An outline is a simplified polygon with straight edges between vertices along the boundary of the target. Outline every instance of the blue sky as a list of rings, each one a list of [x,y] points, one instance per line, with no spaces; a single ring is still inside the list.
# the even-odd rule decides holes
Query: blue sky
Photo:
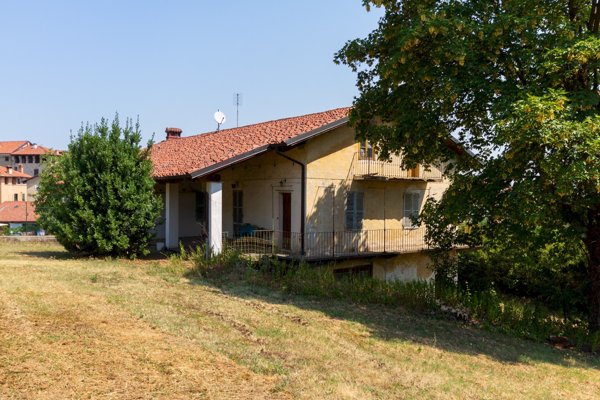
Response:
[[[367,13],[360,0],[240,1],[27,1],[3,1],[0,11],[0,140],[26,139],[55,148],[66,148],[71,130],[75,133],[84,121],[96,122],[103,116],[112,118],[117,110],[121,117],[139,117],[144,137],[149,138],[154,132],[156,141],[162,140],[166,126],[180,127],[188,135],[215,130],[213,114],[218,108],[228,116],[224,128],[236,127],[233,93],[243,93],[243,104],[240,108],[240,125],[314,112],[350,105],[356,93],[354,74],[347,67],[333,64],[333,55],[347,40],[365,36],[376,27],[381,11],[376,9]]]

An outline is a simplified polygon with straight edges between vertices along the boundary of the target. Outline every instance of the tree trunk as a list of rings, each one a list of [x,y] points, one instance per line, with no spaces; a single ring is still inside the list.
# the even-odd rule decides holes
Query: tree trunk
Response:
[[[585,242],[588,252],[588,269],[591,283],[591,287],[589,301],[590,306],[589,315],[590,330],[595,332],[600,331],[600,226],[594,226],[589,228]]]

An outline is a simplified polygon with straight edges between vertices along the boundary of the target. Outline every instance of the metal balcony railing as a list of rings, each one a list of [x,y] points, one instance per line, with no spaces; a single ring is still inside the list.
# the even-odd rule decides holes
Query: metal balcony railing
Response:
[[[394,155],[390,161],[377,160],[377,154],[366,156],[360,153],[355,153],[352,165],[353,175],[355,179],[396,179],[419,180],[442,180],[442,169],[434,166],[427,170],[421,164],[415,168],[409,169],[403,168],[401,158]]]
[[[302,235],[297,232],[286,232],[267,230],[258,230],[245,235],[236,237],[224,232],[223,247],[237,250],[243,254],[258,255],[273,255],[290,258],[321,259],[330,259],[368,255],[409,253],[421,251],[429,248],[425,241],[425,226],[414,229],[388,229],[328,232],[312,232],[304,234],[304,254],[302,254]]]

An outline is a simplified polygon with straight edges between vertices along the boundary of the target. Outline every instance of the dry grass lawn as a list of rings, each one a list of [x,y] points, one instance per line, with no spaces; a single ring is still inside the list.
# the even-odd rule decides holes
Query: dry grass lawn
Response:
[[[0,242],[0,399],[119,399],[270,398],[398,399],[407,398],[484,398],[591,399],[600,397],[600,359],[479,330],[450,321],[409,314],[397,309],[358,306],[346,303],[303,298],[274,293],[239,282],[214,283],[186,278],[186,267],[166,261],[138,261],[73,259],[54,244],[20,244]]]

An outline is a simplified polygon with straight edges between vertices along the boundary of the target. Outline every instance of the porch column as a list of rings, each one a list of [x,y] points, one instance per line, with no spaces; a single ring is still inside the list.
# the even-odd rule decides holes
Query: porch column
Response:
[[[165,215],[166,219],[165,224],[165,238],[166,242],[165,244],[168,249],[177,249],[179,246],[179,184],[175,183],[166,183],[165,194],[166,194],[165,199]]]
[[[222,182],[207,182],[208,206],[208,248],[211,249],[214,254],[219,254],[222,250]]]

